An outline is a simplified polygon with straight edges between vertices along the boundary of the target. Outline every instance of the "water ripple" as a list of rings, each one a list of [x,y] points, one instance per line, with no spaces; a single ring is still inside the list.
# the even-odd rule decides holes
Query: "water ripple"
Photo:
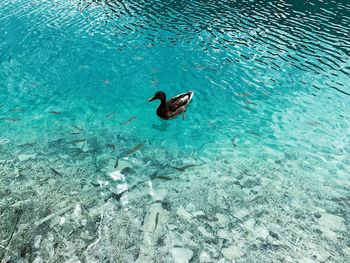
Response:
[[[1,61],[20,53],[29,62],[39,59],[42,63],[66,63],[53,58],[52,54],[61,55],[64,51],[64,42],[80,39],[81,49],[86,49],[85,55],[90,57],[89,52],[98,52],[101,59],[112,60],[104,50],[115,50],[128,53],[144,50],[150,51],[152,47],[177,48],[193,52],[204,52],[195,65],[186,66],[187,71],[198,71],[205,72],[206,77],[217,89],[226,91],[222,97],[237,90],[239,85],[245,85],[242,92],[253,92],[260,89],[262,94],[272,89],[277,93],[283,92],[282,87],[276,88],[280,83],[262,80],[268,68],[268,74],[285,78],[293,72],[292,77],[299,78],[305,73],[322,77],[327,85],[316,85],[305,82],[311,89],[336,91],[340,96],[349,95],[350,55],[350,3],[346,1],[323,1],[319,0],[301,1],[268,1],[264,0],[246,1],[213,0],[207,1],[197,0],[189,1],[185,0],[169,1],[154,0],[150,1],[110,0],[89,0],[51,1],[37,0],[29,2],[20,0],[8,1],[0,0],[2,10],[0,20],[4,27],[16,19],[30,20],[30,28],[19,27],[16,32],[1,32],[1,49],[8,51],[0,53]],[[52,52],[51,57],[43,51],[38,59],[31,55],[33,49],[44,49]],[[144,60],[146,54],[138,55],[133,54],[134,61]],[[17,41],[15,45],[7,40],[11,36],[16,36]],[[50,30],[50,37],[40,34],[44,30]],[[90,41],[94,45],[84,45]],[[211,95],[216,93],[215,87]],[[160,51],[156,56],[162,56]]]
[[[237,2],[227,1],[125,1],[109,1],[70,1],[71,5],[75,6],[89,23],[82,26],[81,30],[86,31],[91,35],[96,34],[104,34],[108,40],[113,41],[113,35],[119,42],[118,46],[122,49],[127,48],[132,44],[136,46],[151,46],[157,44],[175,46],[184,43],[193,44],[193,48],[201,48],[210,53],[224,52],[226,61],[241,61],[243,65],[252,60],[278,70],[281,66],[276,60],[292,65],[297,69],[331,77],[329,72],[338,71],[345,75],[349,75],[349,67],[343,65],[347,63],[350,54],[348,25],[350,21],[349,3],[345,1],[324,3],[316,0],[300,3],[296,1],[289,3],[282,1],[267,2],[262,0]],[[68,18],[73,11],[66,2],[57,16],[64,16]],[[67,24],[75,24],[79,23],[77,19],[67,19]],[[55,22],[55,16],[44,22],[48,24]],[[63,4],[57,1],[58,6]]]

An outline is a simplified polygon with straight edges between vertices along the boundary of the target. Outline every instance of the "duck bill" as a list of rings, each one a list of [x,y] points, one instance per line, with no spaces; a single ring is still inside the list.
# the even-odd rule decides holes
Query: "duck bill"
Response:
[[[149,102],[155,100],[156,98],[154,96],[148,99]]]

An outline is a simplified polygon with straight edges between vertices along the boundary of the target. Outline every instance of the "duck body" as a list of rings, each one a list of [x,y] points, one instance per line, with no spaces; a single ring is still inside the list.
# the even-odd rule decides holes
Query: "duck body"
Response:
[[[183,114],[183,118],[185,118],[185,114],[187,107],[191,100],[194,94],[194,92],[190,91],[183,93],[173,97],[169,100],[166,100],[166,96],[164,92],[160,91],[147,101],[152,101],[158,99],[161,101],[161,102],[156,112],[159,117],[163,119],[168,120],[176,117],[180,115],[181,114]]]

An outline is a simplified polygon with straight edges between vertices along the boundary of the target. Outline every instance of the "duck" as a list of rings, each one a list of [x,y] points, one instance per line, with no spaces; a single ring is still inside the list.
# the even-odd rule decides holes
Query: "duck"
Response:
[[[160,100],[160,104],[156,112],[157,116],[163,119],[167,120],[175,118],[182,114],[183,118],[184,120],[186,116],[185,114],[188,105],[192,99],[194,93],[193,91],[189,91],[178,95],[173,97],[169,100],[166,100],[166,96],[165,92],[161,91],[157,91],[154,96],[148,99],[148,101]]]

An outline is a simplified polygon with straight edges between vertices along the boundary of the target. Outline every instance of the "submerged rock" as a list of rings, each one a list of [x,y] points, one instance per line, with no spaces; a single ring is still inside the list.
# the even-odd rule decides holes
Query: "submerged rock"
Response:
[[[231,235],[230,232],[227,231],[223,229],[219,229],[217,233],[217,236],[220,238],[224,239],[229,240],[231,239]]]
[[[168,211],[162,208],[162,204],[161,202],[165,199],[167,194],[167,190],[163,189],[154,193],[153,200],[156,202],[151,205],[147,214],[145,217],[143,227],[143,241],[141,245],[140,250],[139,256],[136,262],[143,263],[149,262],[153,262],[153,258],[155,251],[156,242],[158,241],[161,236],[165,226],[168,219]]]
[[[185,210],[183,206],[180,206],[177,211],[176,214],[181,218],[187,221],[191,220],[193,216]]]
[[[37,155],[38,154],[34,153],[32,154],[19,154],[18,157],[19,161],[23,162],[26,161],[36,159]]]
[[[202,263],[208,263],[212,262],[210,255],[206,252],[202,252],[199,257],[199,262]]]
[[[214,235],[207,231],[204,226],[198,226],[197,228],[200,233],[204,236],[210,238],[214,238]]]
[[[223,248],[221,251],[225,258],[229,260],[233,260],[239,257],[243,254],[241,250],[238,246],[234,245],[232,245],[226,248]]]
[[[229,224],[229,220],[228,219],[225,215],[218,213],[217,212],[215,216],[218,220],[217,224],[221,226],[219,227],[225,227]]]
[[[173,259],[175,263],[188,263],[189,261],[193,256],[193,251],[187,248],[175,248],[171,249],[171,254]]]
[[[321,217],[318,220],[319,224],[319,228],[326,237],[333,240],[337,240],[337,234],[336,232],[346,231],[345,219],[339,216],[327,213],[323,213]]]
[[[242,179],[239,183],[241,187],[246,188],[252,188],[256,186],[261,185],[261,180],[260,178],[246,177]]]
[[[242,220],[251,213],[250,212],[247,208],[241,208],[243,209],[239,210],[234,213],[234,217],[239,218],[237,219]]]

